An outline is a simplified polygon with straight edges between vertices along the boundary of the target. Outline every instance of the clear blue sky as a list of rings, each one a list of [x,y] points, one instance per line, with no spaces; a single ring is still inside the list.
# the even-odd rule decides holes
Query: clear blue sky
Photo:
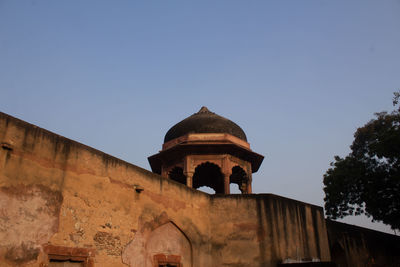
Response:
[[[400,1],[391,0],[329,1],[234,1],[93,1],[26,1],[0,0],[0,110],[11,115],[98,149],[149,170],[147,157],[160,151],[165,132],[177,122],[196,112],[204,105],[211,110],[236,122],[245,130],[253,150],[266,156],[258,173],[254,174],[254,191],[272,193],[323,206],[322,177],[335,155],[345,156],[348,152],[355,130],[373,118],[374,112],[392,109],[391,103],[392,93],[400,88]],[[367,225],[365,220],[350,219],[346,222]],[[388,230],[379,224],[371,227]]]

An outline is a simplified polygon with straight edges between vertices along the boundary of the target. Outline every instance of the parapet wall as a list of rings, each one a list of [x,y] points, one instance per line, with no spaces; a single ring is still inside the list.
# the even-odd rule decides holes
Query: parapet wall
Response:
[[[400,266],[400,237],[393,235],[360,227],[343,223],[327,220],[326,221],[332,257],[332,261],[336,263],[339,266],[359,267],[368,266]]]
[[[324,217],[322,208],[301,202],[270,194],[254,194],[252,195],[241,195],[215,196],[212,200],[211,209],[211,231],[215,233],[212,253],[218,262],[217,266],[277,266],[278,263],[287,262],[329,261],[330,257]],[[224,233],[219,235],[217,233]]]
[[[212,196],[192,189],[84,145],[4,114],[0,114],[0,266],[48,266],[51,259],[65,259],[84,260],[87,266],[153,266],[153,261],[178,261],[186,266],[275,266],[286,259],[308,260],[313,258],[324,260],[330,259],[322,208],[272,195],[244,195]]]

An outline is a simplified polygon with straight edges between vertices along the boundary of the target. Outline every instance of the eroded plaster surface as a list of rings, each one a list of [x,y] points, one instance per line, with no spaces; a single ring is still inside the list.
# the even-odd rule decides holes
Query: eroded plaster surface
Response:
[[[36,259],[40,250],[40,245],[48,242],[51,236],[58,231],[58,219],[60,208],[62,201],[62,196],[60,192],[54,191],[42,185],[18,185],[20,186],[0,187],[0,247],[5,248],[5,258],[12,263],[18,264],[22,264]]]

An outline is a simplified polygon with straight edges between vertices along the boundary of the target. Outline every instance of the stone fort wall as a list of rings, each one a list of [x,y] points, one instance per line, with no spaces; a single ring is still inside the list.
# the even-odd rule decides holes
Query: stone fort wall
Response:
[[[356,226],[338,222],[326,220],[330,247],[333,260],[339,266],[348,267],[379,266],[400,266],[400,237],[394,235],[368,229]]]
[[[327,234],[322,208],[269,194],[263,195],[245,195],[213,196],[197,191],[101,152],[0,112],[0,266],[50,266],[53,260],[81,261],[84,266],[156,266],[168,262],[178,262],[185,266],[273,266],[288,259],[318,259],[329,262],[330,258]]]

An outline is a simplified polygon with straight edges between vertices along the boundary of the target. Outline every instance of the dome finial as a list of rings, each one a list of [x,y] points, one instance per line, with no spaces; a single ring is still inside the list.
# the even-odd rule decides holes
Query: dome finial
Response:
[[[198,113],[213,113],[211,112],[210,112],[208,108],[206,106],[202,106],[200,110],[199,109]]]

